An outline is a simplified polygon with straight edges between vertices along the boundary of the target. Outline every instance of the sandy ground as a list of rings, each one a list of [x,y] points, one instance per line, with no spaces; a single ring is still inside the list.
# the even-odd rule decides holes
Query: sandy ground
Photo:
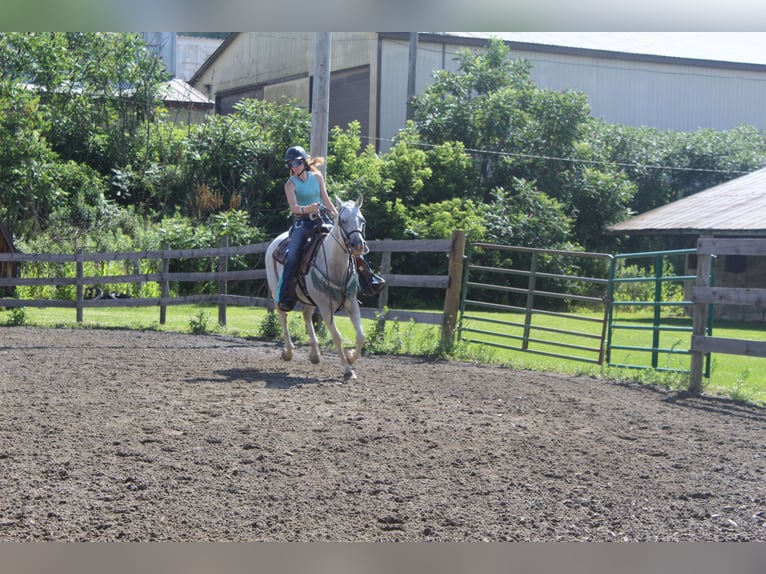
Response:
[[[0,540],[14,541],[766,541],[766,410],[722,400],[594,379],[401,356],[363,356],[356,365],[358,381],[342,382],[336,355],[328,351],[319,366],[311,365],[304,346],[290,364],[280,360],[280,344],[216,336],[110,330],[82,330],[5,327],[0,328]]]

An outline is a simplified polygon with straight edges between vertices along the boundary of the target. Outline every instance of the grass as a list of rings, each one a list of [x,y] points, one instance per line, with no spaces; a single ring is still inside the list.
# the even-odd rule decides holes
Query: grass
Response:
[[[458,341],[449,354],[451,358],[528,370],[549,371],[658,385],[677,390],[686,389],[689,374],[674,371],[688,371],[690,360],[688,351],[691,334],[682,330],[661,332],[659,348],[671,351],[657,354],[657,370],[600,365],[548,356],[539,353],[555,353],[595,360],[598,353],[559,347],[540,342],[530,344],[531,353],[518,350],[522,341],[509,337],[522,337],[524,328],[512,323],[524,323],[519,314],[469,312],[462,326],[486,332],[480,333],[463,332],[464,337],[482,342]],[[77,324],[74,309],[46,308],[10,309],[0,312],[0,326],[24,325],[66,328],[120,328],[194,333],[216,333],[242,338],[281,339],[280,329],[265,309],[252,307],[228,307],[226,327],[218,325],[218,310],[216,306],[185,305],[168,307],[164,326],[159,324],[159,309],[155,307],[113,308],[91,308],[83,310],[84,322]],[[720,354],[713,355],[710,379],[703,379],[704,392],[752,404],[766,405],[766,359]],[[379,329],[376,321],[363,320],[367,341],[367,352],[438,356],[446,353],[440,346],[440,327],[388,321],[383,331]],[[616,319],[615,323],[629,325],[632,329],[616,329],[613,334],[613,344],[632,349],[612,351],[611,363],[650,366],[652,359],[652,352],[637,349],[652,348],[651,318],[648,313],[631,313]],[[596,348],[599,340],[586,338],[573,333],[600,334],[600,323],[578,319],[534,315],[532,337],[565,344]],[[766,324],[716,320],[714,336],[766,341]],[[296,343],[304,343],[306,338],[300,315],[292,312],[289,325]],[[340,317],[337,324],[341,333],[349,343],[354,339],[353,327],[347,317]],[[663,325],[675,328],[685,328],[691,324],[688,318],[673,317],[663,320]],[[328,349],[333,344],[324,329],[319,331],[321,345]],[[576,312],[577,317],[601,318],[597,313]]]
[[[614,319],[613,323],[625,326],[612,331],[612,345],[626,348],[613,350],[608,364],[612,366],[592,364],[585,361],[596,361],[601,324],[595,321],[534,314],[530,337],[548,341],[552,339],[559,344],[593,348],[592,352],[539,342],[530,342],[529,348],[533,353],[521,351],[523,332],[523,314],[472,312],[471,311],[462,322],[465,327],[485,333],[464,332],[466,338],[482,342],[470,344],[470,354],[475,354],[483,347],[491,362],[525,369],[562,372],[659,385],[678,390],[686,389],[689,383],[691,319],[679,316],[663,318],[662,325],[670,330],[660,331],[655,362],[657,369],[645,368],[653,365],[653,323],[650,311],[624,313]],[[738,401],[766,405],[766,358],[716,354],[712,356],[710,378],[703,380],[704,392],[712,394],[726,396]],[[713,336],[766,341],[766,324],[715,320]],[[601,313],[579,311],[571,315],[588,319],[601,319]],[[535,353],[565,354],[582,360],[569,360]],[[593,335],[592,339],[574,333]]]

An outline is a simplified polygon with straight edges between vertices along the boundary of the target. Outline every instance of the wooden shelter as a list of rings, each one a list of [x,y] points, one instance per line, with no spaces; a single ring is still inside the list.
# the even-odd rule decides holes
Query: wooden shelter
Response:
[[[638,215],[609,227],[606,232],[617,235],[641,235],[687,237],[690,245],[695,245],[698,237],[732,238],[737,237],[766,239],[766,167],[751,173],[723,183]],[[766,288],[766,257],[728,254],[717,258],[715,269],[715,285],[721,287],[743,287]],[[715,307],[717,316],[729,319],[752,321],[766,321],[766,312],[753,308],[721,305]],[[696,274],[697,258],[692,255],[686,258],[686,274]]]

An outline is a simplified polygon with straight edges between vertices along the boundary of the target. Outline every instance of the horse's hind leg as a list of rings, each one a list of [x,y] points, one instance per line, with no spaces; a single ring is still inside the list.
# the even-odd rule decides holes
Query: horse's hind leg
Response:
[[[294,348],[294,344],[290,336],[287,319],[287,313],[281,310],[277,311],[282,328],[285,346],[281,354],[281,358],[285,361],[289,361],[292,359]]]
[[[303,314],[306,330],[310,343],[310,350],[309,359],[312,364],[318,364],[320,361],[320,353],[318,341],[314,327],[313,320],[313,315],[314,307],[308,306],[303,306]]]

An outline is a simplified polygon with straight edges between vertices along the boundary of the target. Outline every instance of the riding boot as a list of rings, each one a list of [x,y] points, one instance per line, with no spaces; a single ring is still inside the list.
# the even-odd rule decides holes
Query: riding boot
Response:
[[[381,277],[373,273],[369,263],[361,256],[356,256],[356,266],[358,274],[360,286],[364,295],[373,296],[379,294],[386,285],[386,281]]]
[[[297,279],[293,273],[293,277],[291,277],[287,286],[279,296],[278,301],[278,306],[280,310],[287,312],[292,311],[297,301],[296,289]]]

